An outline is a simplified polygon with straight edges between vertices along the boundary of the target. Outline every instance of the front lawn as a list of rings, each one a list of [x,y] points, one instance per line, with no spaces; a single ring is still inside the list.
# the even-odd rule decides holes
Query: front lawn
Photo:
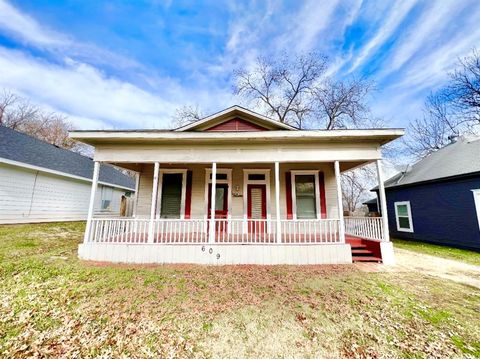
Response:
[[[408,240],[396,239],[392,239],[394,247],[413,251],[421,253],[440,257],[449,259],[462,261],[468,263],[480,266],[480,253],[472,251],[431,244],[427,243]]]
[[[80,262],[76,257],[77,244],[81,241],[84,225],[79,223],[31,225],[0,226],[0,356],[9,357],[40,356],[63,357],[214,357],[218,358],[337,357],[480,357],[480,291],[472,287],[411,272],[361,272],[354,266],[263,266],[207,267],[187,265],[169,266],[118,266]]]

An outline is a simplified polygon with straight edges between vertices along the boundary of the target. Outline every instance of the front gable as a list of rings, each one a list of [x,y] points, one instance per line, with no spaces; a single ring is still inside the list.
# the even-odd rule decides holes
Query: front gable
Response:
[[[188,131],[213,132],[244,132],[267,131],[290,130],[297,130],[297,129],[289,125],[271,119],[251,111],[238,106],[234,106],[213,115],[212,115],[179,128],[174,131],[184,132]]]
[[[211,127],[205,129],[204,131],[218,131],[239,132],[263,131],[270,130],[267,128],[238,117],[233,119],[222,122]]]

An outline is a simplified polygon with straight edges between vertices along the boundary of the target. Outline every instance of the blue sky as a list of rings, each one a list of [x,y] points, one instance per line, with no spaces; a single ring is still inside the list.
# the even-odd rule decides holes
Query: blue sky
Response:
[[[89,0],[83,1],[12,1],[0,0],[0,88],[8,88],[49,109],[65,113],[77,127],[85,129],[167,127],[176,108],[185,104],[199,105],[208,114],[240,102],[231,93],[231,75],[234,68],[250,66],[258,55],[274,57],[286,52],[296,54],[316,50],[328,56],[330,61],[329,74],[336,77],[363,76],[376,82],[377,90],[369,100],[373,116],[384,118],[389,126],[402,127],[420,114],[425,95],[446,83],[447,75],[459,57],[468,54],[473,47],[480,47],[480,0],[437,0],[369,1],[365,0],[295,1],[127,1],[105,2]]]

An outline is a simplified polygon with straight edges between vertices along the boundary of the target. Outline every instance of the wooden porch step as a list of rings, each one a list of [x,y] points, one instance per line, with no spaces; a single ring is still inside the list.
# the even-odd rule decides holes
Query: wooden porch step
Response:
[[[375,262],[379,263],[383,260],[379,257],[371,256],[352,256],[352,261],[355,262]]]
[[[373,253],[373,252],[367,249],[362,249],[352,248],[352,254],[353,256],[366,255],[370,255],[370,257]]]
[[[367,245],[363,244],[353,244],[355,245],[351,245],[352,250],[359,249],[363,249],[367,248]]]

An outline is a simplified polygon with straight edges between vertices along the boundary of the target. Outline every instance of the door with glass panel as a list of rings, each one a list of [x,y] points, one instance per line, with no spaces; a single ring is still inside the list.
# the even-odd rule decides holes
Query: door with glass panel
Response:
[[[217,221],[215,228],[217,232],[223,232],[227,230],[228,206],[228,184],[223,184],[219,183],[221,184],[216,184],[215,201],[215,219],[225,219],[225,221]],[[210,212],[211,204],[211,196],[212,186],[213,185],[209,184],[208,197],[208,218],[211,218],[211,210]]]

